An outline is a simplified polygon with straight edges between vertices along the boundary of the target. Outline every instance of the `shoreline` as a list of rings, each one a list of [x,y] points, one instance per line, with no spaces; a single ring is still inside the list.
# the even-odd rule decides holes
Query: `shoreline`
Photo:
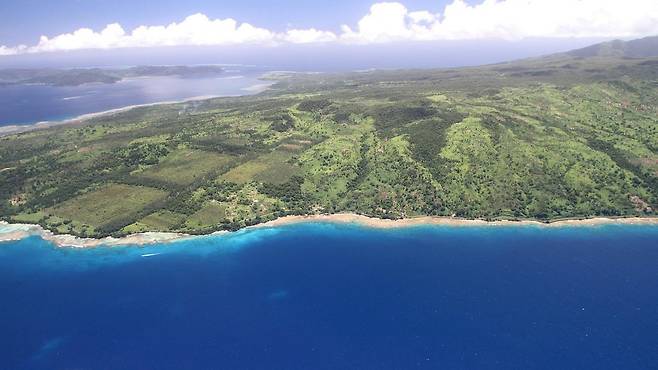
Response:
[[[261,79],[264,75],[257,78],[264,82],[248,86],[241,89],[246,94],[212,95],[204,95],[186,98],[181,100],[162,101],[158,102],[138,104],[115,108],[102,111],[82,114],[74,117],[61,120],[50,120],[22,125],[18,124],[13,124],[5,126],[0,126],[0,137],[56,127],[60,126],[81,124],[94,118],[110,116],[120,113],[123,113],[137,108],[150,107],[162,105],[181,104],[185,103],[202,101],[219,98],[226,98],[253,95],[263,92],[267,90],[277,82],[274,81],[270,82]]]
[[[598,217],[578,219],[568,219],[545,222],[536,220],[509,220],[489,221],[478,219],[467,219],[448,217],[427,216],[394,220],[388,219],[380,219],[352,213],[339,213],[327,215],[286,216],[260,224],[249,226],[239,230],[252,230],[262,228],[272,228],[290,225],[308,223],[327,223],[343,225],[353,225],[376,229],[396,229],[419,226],[473,227],[478,226],[508,227],[527,226],[536,226],[549,228],[562,227],[592,227],[604,225],[647,225],[658,226],[658,217]],[[58,234],[33,224],[14,224],[0,221],[0,243],[20,240],[33,236],[38,236],[58,247],[88,248],[99,247],[130,246],[143,246],[160,243],[166,243],[188,239],[205,237],[230,233],[229,231],[220,231],[208,234],[195,235],[171,232],[148,232],[133,234],[119,238],[110,237],[100,238],[83,238],[68,234]]]
[[[57,234],[38,225],[34,224],[11,224],[0,220],[0,243],[6,242],[17,241],[33,236],[37,236],[44,240],[52,243],[58,247],[87,248],[135,245],[139,246],[158,243],[164,243],[184,239],[193,236],[180,233],[154,232],[148,232],[133,234],[120,238],[109,237],[101,238],[84,238],[69,234]]]
[[[444,216],[424,216],[400,219],[384,219],[351,213],[338,213],[327,215],[286,216],[262,224],[250,226],[254,228],[261,227],[273,227],[306,222],[318,222],[344,224],[355,224],[368,227],[384,229],[431,225],[442,226],[528,226],[554,227],[575,226],[595,226],[609,224],[658,225],[658,217],[601,217],[562,219],[553,221],[527,220],[498,220],[490,221],[482,219],[472,219]]]

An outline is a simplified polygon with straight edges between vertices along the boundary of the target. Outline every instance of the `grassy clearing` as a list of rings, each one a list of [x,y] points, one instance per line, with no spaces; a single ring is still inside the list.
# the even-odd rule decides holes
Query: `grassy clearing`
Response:
[[[128,226],[123,229],[126,233],[134,233],[150,231],[157,231],[161,232],[172,231],[176,229],[178,225],[182,224],[184,221],[186,216],[162,209],[161,211],[155,212]]]
[[[15,215],[12,218],[13,221],[21,223],[36,224],[38,223],[43,219],[47,217],[47,214],[43,212],[37,212],[33,213],[23,213]]]
[[[195,229],[199,228],[201,229],[211,227],[219,224],[226,216],[226,205],[216,202],[209,202],[201,209],[189,217],[184,226]]]
[[[232,169],[226,173],[221,176],[221,179],[231,182],[239,184],[243,184],[254,180],[255,176],[259,173],[267,168],[267,164],[257,159],[242,164]]]
[[[253,181],[278,184],[284,183],[299,171],[300,168],[290,163],[293,154],[287,147],[286,150],[277,150],[254,159],[232,169],[220,177],[223,180],[239,184],[243,184]]]
[[[131,215],[158,201],[162,200],[168,195],[165,191],[152,188],[119,184],[111,184],[81,195],[47,210],[49,214],[68,220],[76,221],[96,228],[122,220],[129,219]]]
[[[141,172],[135,173],[136,176],[161,181],[178,185],[188,185],[198,180],[211,173],[228,167],[233,162],[234,158],[230,156],[226,155],[191,149],[180,149],[171,153],[163,160],[160,163]]]

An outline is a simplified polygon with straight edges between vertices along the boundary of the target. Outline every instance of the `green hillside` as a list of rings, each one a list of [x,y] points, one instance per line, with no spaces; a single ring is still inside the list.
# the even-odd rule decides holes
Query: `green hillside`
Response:
[[[658,56],[658,36],[653,36],[629,41],[616,40],[593,45],[591,46],[569,52],[568,55],[579,57],[591,57],[595,56],[610,57],[641,58]]]
[[[62,126],[0,138],[0,215],[7,221],[39,223],[52,230],[86,236],[118,235],[141,231],[172,231],[202,233],[242,227],[291,214],[351,212],[382,218],[397,218],[430,215],[490,219],[528,219],[551,220],[574,217],[655,215],[658,208],[658,58],[596,51],[577,52],[480,67],[454,69],[383,71],[342,74],[270,74],[277,82],[272,90],[259,95],[139,108],[109,116],[95,118],[82,125]],[[636,46],[614,47],[634,51]]]

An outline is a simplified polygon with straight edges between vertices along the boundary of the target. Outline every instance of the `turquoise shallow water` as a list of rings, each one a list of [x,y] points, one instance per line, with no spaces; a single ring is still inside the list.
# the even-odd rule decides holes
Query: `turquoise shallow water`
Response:
[[[319,369],[496,368],[553,369],[558,368],[655,369],[658,358],[658,226],[620,226],[544,228],[533,226],[497,227],[460,227],[428,226],[379,231],[358,226],[315,223],[248,230],[226,235],[202,237],[162,245],[85,249],[57,248],[36,237],[0,244],[0,369]]]

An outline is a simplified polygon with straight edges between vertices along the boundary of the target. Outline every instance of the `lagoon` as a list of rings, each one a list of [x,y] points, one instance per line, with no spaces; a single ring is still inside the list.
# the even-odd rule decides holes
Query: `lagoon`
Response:
[[[93,83],[76,86],[20,85],[0,86],[0,127],[12,125],[26,125],[49,121],[60,121],[74,118],[82,115],[110,110],[136,105],[176,101],[202,97],[247,95],[261,91],[257,88],[265,83],[259,79],[263,72],[233,70],[219,76],[196,78],[183,78],[175,76],[131,78],[112,84]]]

